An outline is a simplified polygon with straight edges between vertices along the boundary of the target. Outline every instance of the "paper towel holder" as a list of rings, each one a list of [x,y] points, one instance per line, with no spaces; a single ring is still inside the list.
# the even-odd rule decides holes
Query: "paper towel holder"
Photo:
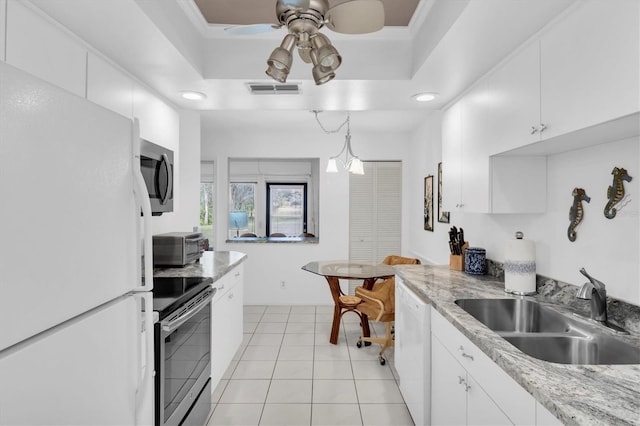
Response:
[[[505,261],[504,265],[505,275],[505,293],[524,296],[537,294],[536,275],[535,248],[533,248],[533,259],[516,259],[510,258],[508,253],[505,256]],[[523,241],[524,234],[519,231],[515,233],[516,241]]]

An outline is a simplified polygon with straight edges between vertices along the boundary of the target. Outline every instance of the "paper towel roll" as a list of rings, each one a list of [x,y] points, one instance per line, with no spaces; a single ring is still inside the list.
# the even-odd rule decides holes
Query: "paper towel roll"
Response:
[[[536,294],[536,266],[535,245],[533,241],[522,239],[522,233],[516,233],[518,238],[506,242],[504,252],[505,288],[505,292],[522,295],[531,294]]]

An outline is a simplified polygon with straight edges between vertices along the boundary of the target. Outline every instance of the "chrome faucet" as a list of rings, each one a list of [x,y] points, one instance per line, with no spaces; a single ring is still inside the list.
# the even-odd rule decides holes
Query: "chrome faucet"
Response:
[[[585,283],[580,289],[577,294],[577,298],[590,300],[591,315],[591,319],[607,324],[607,310],[606,291],[605,284],[589,275],[584,268],[581,268],[579,272],[589,279],[589,282]]]

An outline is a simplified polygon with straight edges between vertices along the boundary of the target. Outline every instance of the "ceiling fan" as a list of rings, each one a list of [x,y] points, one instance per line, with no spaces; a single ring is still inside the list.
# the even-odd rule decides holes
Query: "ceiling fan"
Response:
[[[224,30],[230,34],[241,35],[265,33],[286,27],[288,31],[279,47],[274,50],[268,60],[266,74],[275,80],[284,83],[291,69],[293,48],[297,47],[299,55],[303,61],[315,65],[312,72],[316,85],[324,84],[335,77],[335,71],[341,64],[341,57],[326,35],[319,32],[323,25],[335,32],[347,34],[363,34],[378,31],[384,27],[384,7],[381,0],[351,0],[329,8],[329,0],[276,0],[276,14],[279,24],[259,24],[229,27]]]

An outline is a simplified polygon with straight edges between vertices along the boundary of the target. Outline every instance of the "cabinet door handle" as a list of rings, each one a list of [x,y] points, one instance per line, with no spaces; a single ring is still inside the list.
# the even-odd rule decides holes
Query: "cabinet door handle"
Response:
[[[467,382],[466,379],[461,376],[458,376],[459,382],[459,384],[463,385],[465,389],[466,392],[468,392],[471,387]]]
[[[228,297],[230,299],[232,299],[234,296],[233,292],[232,294],[231,292]]]
[[[537,133],[538,133],[539,129],[537,127],[533,126],[531,126],[531,129],[530,134],[533,135]]]
[[[468,354],[464,352],[464,349],[462,345],[459,348],[460,354],[461,352],[462,357],[468,358],[473,361],[474,360],[473,356]]]
[[[542,132],[546,130],[547,128],[547,126],[545,124],[541,123],[540,126],[540,130],[538,131]]]

